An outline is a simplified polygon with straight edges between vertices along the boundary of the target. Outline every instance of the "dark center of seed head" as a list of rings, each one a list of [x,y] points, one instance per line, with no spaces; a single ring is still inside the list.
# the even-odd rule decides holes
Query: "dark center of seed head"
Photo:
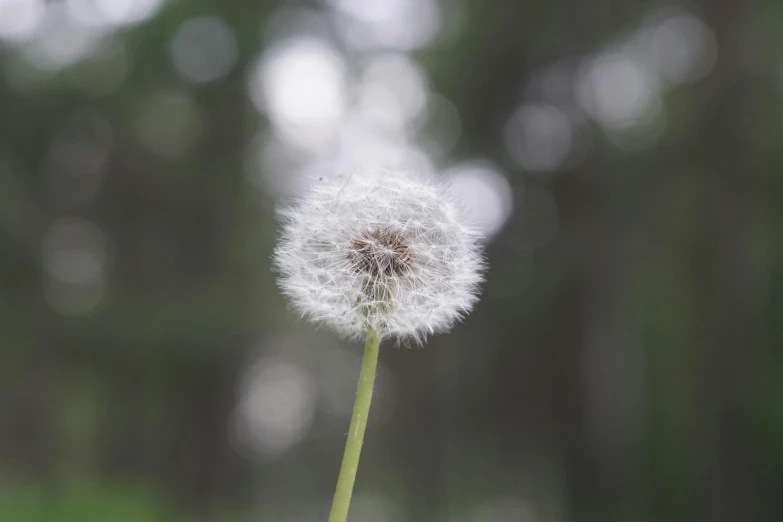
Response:
[[[411,257],[411,252],[403,234],[394,229],[388,228],[364,229],[352,243],[349,256],[357,271],[366,273],[373,277],[386,276],[400,276],[410,271]]]

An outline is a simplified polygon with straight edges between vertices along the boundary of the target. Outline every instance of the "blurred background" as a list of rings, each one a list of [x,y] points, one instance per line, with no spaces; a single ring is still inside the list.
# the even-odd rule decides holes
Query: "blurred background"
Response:
[[[776,521],[783,519],[783,102],[783,5],[774,0],[683,3],[622,1],[340,0],[282,2],[150,0],[0,0],[0,518],[3,522],[324,521],[330,507],[358,374],[362,347],[315,329],[288,311],[270,269],[279,209],[300,192],[306,176],[352,166],[383,164],[431,171],[450,182],[485,233],[490,269],[479,306],[461,326],[417,349],[383,345],[376,394],[350,519],[355,522]]]

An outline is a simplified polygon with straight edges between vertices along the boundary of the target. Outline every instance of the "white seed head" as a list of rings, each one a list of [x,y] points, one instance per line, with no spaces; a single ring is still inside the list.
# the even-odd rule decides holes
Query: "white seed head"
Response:
[[[464,222],[462,208],[449,194],[447,188],[422,175],[404,171],[380,169],[376,171],[346,174],[317,178],[309,191],[297,204],[283,213],[285,224],[274,257],[281,289],[304,316],[332,327],[346,338],[361,339],[371,332],[405,341],[422,342],[428,335],[448,330],[470,310],[476,301],[484,267],[478,233]]]

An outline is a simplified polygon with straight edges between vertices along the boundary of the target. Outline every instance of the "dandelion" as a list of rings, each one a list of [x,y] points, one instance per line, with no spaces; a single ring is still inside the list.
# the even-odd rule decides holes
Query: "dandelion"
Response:
[[[281,275],[279,282],[283,291],[304,316],[330,326],[340,334],[352,340],[362,339],[371,333],[404,341],[423,342],[427,335],[445,331],[470,310],[476,300],[482,271],[482,260],[476,231],[464,223],[460,207],[445,188],[424,177],[401,171],[380,170],[375,172],[320,178],[299,204],[283,213],[286,220],[280,243],[275,254],[275,263]]]
[[[476,301],[484,267],[478,233],[464,222],[460,204],[450,196],[447,188],[424,176],[409,171],[381,170],[319,178],[301,201],[283,213],[285,221],[281,238],[274,256],[280,287],[303,316],[331,327],[339,334],[351,340],[367,339],[354,412],[329,522],[343,522],[347,515],[371,398],[380,341],[385,338],[393,338],[400,342],[424,343],[428,335],[446,331],[470,311]]]

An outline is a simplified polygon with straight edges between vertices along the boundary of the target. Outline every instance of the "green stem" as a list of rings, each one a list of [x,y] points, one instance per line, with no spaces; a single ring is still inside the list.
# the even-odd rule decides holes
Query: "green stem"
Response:
[[[328,522],[346,522],[357,470],[372,397],[379,351],[380,336],[373,333],[368,336],[366,343],[354,407],[345,449],[329,519]]]

